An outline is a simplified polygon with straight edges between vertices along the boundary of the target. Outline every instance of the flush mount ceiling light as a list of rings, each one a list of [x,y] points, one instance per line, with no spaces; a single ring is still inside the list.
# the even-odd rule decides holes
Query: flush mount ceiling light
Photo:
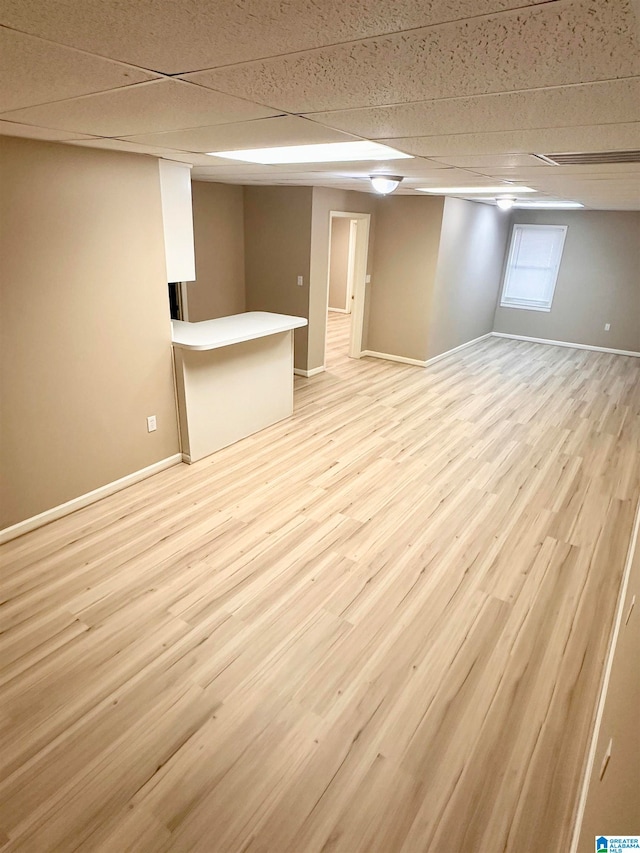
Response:
[[[512,209],[516,203],[516,199],[513,197],[504,197],[496,199],[496,203],[499,209],[505,211]]]
[[[383,195],[387,195],[393,192],[403,180],[403,177],[399,176],[383,175],[369,175],[373,189],[378,193]]]
[[[538,191],[529,187],[516,185],[500,185],[496,186],[456,187],[418,188],[418,191],[440,195],[466,195],[479,194],[483,195],[499,193],[509,193],[513,195],[515,193],[534,193]]]
[[[409,155],[382,144],[364,140],[339,143],[313,144],[217,152],[208,152],[209,155],[233,160],[269,165],[358,161],[371,161],[401,159],[413,159],[413,155]]]

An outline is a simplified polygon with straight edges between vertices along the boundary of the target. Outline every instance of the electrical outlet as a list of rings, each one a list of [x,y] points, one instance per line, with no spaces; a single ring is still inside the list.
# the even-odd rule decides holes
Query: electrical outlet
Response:
[[[297,278],[297,286],[303,287],[304,279],[302,275],[299,275]]]
[[[605,332],[610,330],[610,323],[606,323],[604,327]]]
[[[156,416],[155,415],[147,417],[147,429],[149,433],[155,431],[157,428]]]

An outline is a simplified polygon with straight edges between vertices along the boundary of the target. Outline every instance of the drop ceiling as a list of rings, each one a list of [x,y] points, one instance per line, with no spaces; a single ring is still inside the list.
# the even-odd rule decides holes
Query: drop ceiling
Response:
[[[0,133],[191,162],[195,179],[233,183],[327,186],[370,192],[367,175],[375,171],[405,175],[398,193],[415,193],[418,187],[520,183],[534,187],[541,198],[571,199],[596,209],[640,209],[640,171],[637,164],[609,162],[553,166],[532,155],[616,152],[640,148],[640,28],[635,0],[352,0],[236,0],[141,0],[127,5],[119,0],[0,0]],[[208,151],[358,140],[377,140],[415,156],[407,161],[273,166],[237,163],[206,155]]]

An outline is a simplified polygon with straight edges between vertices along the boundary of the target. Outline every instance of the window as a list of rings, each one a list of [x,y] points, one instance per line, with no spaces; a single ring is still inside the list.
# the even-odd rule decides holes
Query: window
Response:
[[[563,250],[567,226],[528,225],[516,224],[513,229],[500,306],[543,311],[550,311]]]

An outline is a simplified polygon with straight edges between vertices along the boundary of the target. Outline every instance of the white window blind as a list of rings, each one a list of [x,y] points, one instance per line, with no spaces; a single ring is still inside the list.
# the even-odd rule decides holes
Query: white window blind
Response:
[[[568,226],[534,225],[515,224],[513,230],[505,275],[501,302],[502,306],[550,312]]]

